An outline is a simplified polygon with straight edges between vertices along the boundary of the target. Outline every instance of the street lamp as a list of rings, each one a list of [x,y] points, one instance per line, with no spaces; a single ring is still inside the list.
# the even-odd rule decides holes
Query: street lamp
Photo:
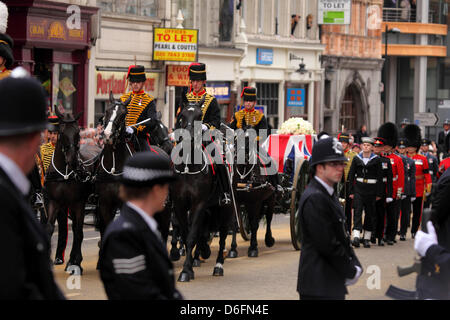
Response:
[[[401,30],[397,28],[388,29],[388,25],[386,22],[385,33],[385,76],[384,97],[384,110],[383,121],[385,124],[386,120],[387,99],[387,94],[388,78],[389,72],[387,62],[388,64],[388,33],[392,33],[396,34],[401,33]]]

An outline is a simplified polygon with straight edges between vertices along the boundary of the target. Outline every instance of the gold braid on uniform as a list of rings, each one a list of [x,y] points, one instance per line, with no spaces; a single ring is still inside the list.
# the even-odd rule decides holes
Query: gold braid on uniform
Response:
[[[246,124],[254,127],[257,126],[262,119],[264,115],[259,111],[258,110],[254,110],[250,112],[245,111],[245,109],[243,109],[235,113],[235,117],[237,122],[237,128],[243,128],[243,120],[245,119]]]
[[[205,96],[205,100],[203,105],[202,108],[202,122],[203,120],[211,102],[212,102],[214,98],[215,97],[205,92],[203,95],[196,95],[192,92],[186,95],[187,100],[192,103],[199,103],[203,97],[204,96]]]
[[[40,147],[41,157],[42,163],[44,168],[44,172],[47,172],[49,166],[50,166],[52,158],[55,148],[51,142],[44,144]]]
[[[126,122],[126,126],[130,126],[136,124],[139,118],[144,110],[150,102],[154,100],[154,97],[147,94],[146,93],[134,94],[130,92],[121,97],[122,102],[124,102],[132,95],[133,95],[131,100],[127,107],[128,112],[127,113],[125,121]],[[143,130],[146,127],[141,125],[136,128],[138,132]]]

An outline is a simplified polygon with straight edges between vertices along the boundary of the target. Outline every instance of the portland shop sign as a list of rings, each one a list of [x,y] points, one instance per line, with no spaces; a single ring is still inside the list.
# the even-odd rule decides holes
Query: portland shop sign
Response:
[[[153,47],[153,61],[175,61],[196,62],[198,58],[198,30],[194,29],[157,28],[154,28]]]

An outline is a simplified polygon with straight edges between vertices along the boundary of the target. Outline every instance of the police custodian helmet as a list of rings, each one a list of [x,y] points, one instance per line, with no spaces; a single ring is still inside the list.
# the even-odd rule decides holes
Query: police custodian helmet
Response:
[[[314,145],[312,151],[312,155],[309,161],[311,166],[322,163],[336,161],[348,161],[348,157],[345,157],[343,148],[341,143],[336,138],[332,137],[322,139],[318,140]]]
[[[119,179],[119,182],[126,186],[133,187],[148,187],[157,184],[162,184],[169,183],[177,179],[171,166],[170,158],[166,155],[153,153],[155,152],[147,151],[137,153],[127,160],[124,167],[123,174]]]
[[[0,136],[9,136],[34,132],[43,130],[49,127],[46,114],[46,101],[43,87],[39,81],[31,77],[25,69],[18,67],[12,72],[10,77],[0,80],[0,95],[2,99],[0,106]]]

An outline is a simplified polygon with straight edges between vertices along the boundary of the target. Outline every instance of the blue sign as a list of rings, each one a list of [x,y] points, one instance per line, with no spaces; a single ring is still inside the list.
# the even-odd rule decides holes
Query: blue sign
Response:
[[[290,107],[305,107],[305,89],[303,88],[288,88],[287,91],[287,106]]]
[[[267,118],[267,114],[266,110],[268,108],[264,105],[255,105],[255,110],[257,110],[264,114]],[[242,107],[241,105],[237,105],[235,109],[235,112],[237,112],[245,108],[242,104]]]
[[[217,100],[229,100],[230,98],[230,85],[229,83],[221,82],[208,82],[206,85],[206,90],[209,94],[214,95]]]
[[[257,64],[264,65],[269,65],[273,64],[273,49],[265,49],[257,48]]]

